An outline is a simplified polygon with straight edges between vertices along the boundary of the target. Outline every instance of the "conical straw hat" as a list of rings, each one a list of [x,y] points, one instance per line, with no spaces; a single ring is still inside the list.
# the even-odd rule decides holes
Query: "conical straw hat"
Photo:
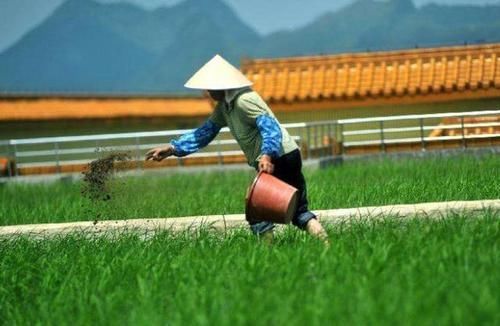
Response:
[[[184,86],[188,88],[206,90],[219,90],[234,89],[252,85],[252,82],[245,77],[240,71],[220,56],[220,55],[216,55],[194,74],[187,82]]]

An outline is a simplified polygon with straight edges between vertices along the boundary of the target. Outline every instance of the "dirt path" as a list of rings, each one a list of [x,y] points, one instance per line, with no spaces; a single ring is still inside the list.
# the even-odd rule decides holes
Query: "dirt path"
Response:
[[[64,223],[20,225],[0,227],[0,237],[8,237],[16,235],[26,235],[41,237],[66,234],[76,232],[83,232],[91,234],[108,234],[112,232],[121,232],[132,231],[147,234],[153,233],[159,230],[170,230],[175,232],[188,230],[206,226],[219,230],[231,229],[247,226],[244,214],[196,216],[189,217],[117,220],[111,221],[99,221],[95,223],[91,221]],[[315,211],[321,221],[325,223],[339,223],[355,219],[362,219],[367,218],[372,219],[383,218],[387,216],[392,216],[400,218],[410,218],[414,217],[435,218],[444,217],[451,214],[464,213],[479,213],[487,209],[498,211],[500,207],[500,199],[495,200],[463,201],[428,203],[409,205],[398,205],[342,209],[322,210]]]

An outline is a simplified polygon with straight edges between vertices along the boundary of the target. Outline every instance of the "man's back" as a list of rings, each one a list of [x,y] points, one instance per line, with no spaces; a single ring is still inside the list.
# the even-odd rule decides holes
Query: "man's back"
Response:
[[[228,104],[226,101],[220,101],[216,107],[210,119],[220,127],[228,126],[233,136],[237,141],[244,153],[250,165],[254,166],[257,164],[261,151],[262,141],[262,136],[257,124],[257,119],[262,119],[261,123],[266,124],[266,118],[278,122],[272,111],[257,93],[249,88],[245,88],[240,90]],[[268,127],[270,131],[276,133],[276,139],[280,135],[281,140],[280,143],[279,156],[289,153],[298,148],[297,144],[293,140],[285,128],[278,123],[270,123]]]

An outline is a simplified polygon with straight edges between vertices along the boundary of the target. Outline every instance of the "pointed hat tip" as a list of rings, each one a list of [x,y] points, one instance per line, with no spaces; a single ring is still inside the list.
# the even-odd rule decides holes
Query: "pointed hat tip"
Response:
[[[188,80],[184,86],[191,89],[214,90],[232,89],[250,86],[254,83],[247,79],[245,75],[220,55],[216,54],[213,58],[206,63]]]

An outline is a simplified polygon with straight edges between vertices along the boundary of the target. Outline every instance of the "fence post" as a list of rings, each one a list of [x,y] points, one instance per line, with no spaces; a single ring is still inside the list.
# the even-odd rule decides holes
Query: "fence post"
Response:
[[[341,123],[339,123],[339,133],[340,143],[341,145],[339,149],[340,153],[340,155],[344,155],[344,125]]]
[[[306,126],[307,142],[307,159],[310,160],[311,158],[311,150],[310,148],[312,144],[311,141],[311,137],[310,126],[308,125]]]
[[[17,176],[18,176],[19,172],[17,166],[17,146],[15,143],[13,146],[13,153],[14,161],[16,165],[16,168],[14,170],[14,175]]]
[[[136,167],[137,171],[139,171],[141,167],[141,162],[142,162],[140,158],[140,141],[139,137],[135,137],[136,153]]]
[[[326,133],[328,138],[327,153],[329,156],[333,156],[334,151],[333,148],[334,143],[333,138],[331,135],[331,123],[327,123],[329,124],[325,125],[326,129]]]
[[[12,177],[15,172],[11,170],[13,169],[12,168],[16,169],[15,163],[16,165],[16,163],[14,158],[12,158],[13,165],[9,160],[7,163],[7,172],[9,177]],[[10,160],[11,160],[12,150],[12,146],[10,140],[9,140],[7,144],[7,159]]]
[[[61,173],[60,164],[59,147],[59,146],[58,142],[54,142],[54,146],[56,157],[56,170],[59,175]]]
[[[465,135],[464,120],[464,116],[462,116],[461,119],[461,123],[462,139],[462,148],[466,149],[465,148],[467,147],[466,142]]]
[[[426,150],[425,145],[424,133],[423,122],[423,118],[420,118],[420,129],[421,145],[421,150],[424,151]]]
[[[382,120],[380,122],[380,139],[381,143],[380,144],[382,152],[386,153],[386,148],[384,140],[384,124]]]
[[[334,146],[333,151],[333,153],[334,157],[337,153],[337,122],[333,122],[331,126],[332,129],[331,132],[332,146]]]
[[[320,155],[320,153],[318,149],[318,125],[315,125],[313,131],[314,147],[318,155]]]

